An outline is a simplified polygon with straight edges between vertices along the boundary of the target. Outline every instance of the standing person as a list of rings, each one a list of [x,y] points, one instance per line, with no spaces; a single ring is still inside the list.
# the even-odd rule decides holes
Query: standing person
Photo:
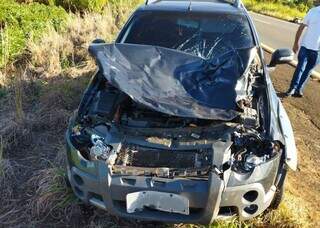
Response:
[[[300,25],[296,33],[295,40],[293,47],[293,50],[296,54],[298,50],[298,64],[292,79],[290,87],[287,93],[287,96],[303,97],[303,92],[304,88],[308,81],[311,72],[317,64],[320,58],[319,52],[320,46],[320,5],[309,10],[303,21]],[[300,51],[299,48],[299,41],[302,33],[305,28],[307,28],[301,42]]]

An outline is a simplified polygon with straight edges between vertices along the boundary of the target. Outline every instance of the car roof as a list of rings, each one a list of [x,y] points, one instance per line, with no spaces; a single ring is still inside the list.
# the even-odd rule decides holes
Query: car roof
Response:
[[[147,0],[146,3],[139,8],[138,11],[153,11],[176,12],[188,12],[188,11],[192,12],[201,13],[214,13],[218,12],[227,13],[244,14],[245,12],[240,0]]]

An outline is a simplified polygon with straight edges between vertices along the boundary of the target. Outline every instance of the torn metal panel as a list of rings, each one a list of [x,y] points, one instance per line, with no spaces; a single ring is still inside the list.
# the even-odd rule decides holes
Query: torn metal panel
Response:
[[[135,101],[145,105],[150,108],[170,115],[206,119],[231,120],[239,115],[237,104],[237,92],[235,88],[239,80],[244,80],[242,76],[248,67],[251,53],[251,48],[239,50],[232,49],[222,55],[218,58],[206,59],[175,50],[153,46],[125,44],[92,44],[89,49],[90,53],[94,56],[101,71],[108,81],[110,83],[127,94]]]

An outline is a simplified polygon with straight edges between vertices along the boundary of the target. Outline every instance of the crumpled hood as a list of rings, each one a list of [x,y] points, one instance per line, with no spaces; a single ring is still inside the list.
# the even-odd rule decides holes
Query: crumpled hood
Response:
[[[130,96],[133,100],[157,111],[176,116],[206,119],[231,120],[238,116],[237,108],[237,96],[244,93],[235,89],[238,83],[244,84],[246,80],[242,76],[248,67],[250,57],[251,49],[236,50],[232,49],[219,57],[209,60],[171,49],[145,45],[121,44],[109,44],[93,44],[89,47],[89,51],[96,61],[100,70],[107,80],[111,84]]]

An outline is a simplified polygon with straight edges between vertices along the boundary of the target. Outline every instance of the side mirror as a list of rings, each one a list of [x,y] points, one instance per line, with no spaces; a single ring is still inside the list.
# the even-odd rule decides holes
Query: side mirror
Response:
[[[267,66],[271,68],[276,66],[278,64],[283,64],[291,62],[294,58],[294,52],[292,50],[288,49],[277,49],[272,55],[270,63],[270,64]]]
[[[94,39],[91,43],[88,48],[88,52],[89,52],[91,56],[95,56],[95,51],[96,53],[95,49],[95,46],[98,46],[106,43],[105,42],[103,39],[97,38],[98,39]]]
[[[106,43],[105,40],[98,38],[92,41],[93,44]]]

